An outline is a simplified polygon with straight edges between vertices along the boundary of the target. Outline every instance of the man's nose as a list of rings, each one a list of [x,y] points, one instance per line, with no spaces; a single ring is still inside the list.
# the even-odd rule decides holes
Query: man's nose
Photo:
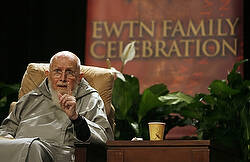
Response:
[[[67,72],[63,71],[60,79],[63,81],[66,81],[67,77],[66,73]]]

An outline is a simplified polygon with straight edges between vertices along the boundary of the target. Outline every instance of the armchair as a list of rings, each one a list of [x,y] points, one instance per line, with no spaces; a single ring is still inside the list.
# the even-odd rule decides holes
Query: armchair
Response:
[[[114,108],[111,103],[112,91],[114,76],[109,69],[97,67],[81,65],[81,71],[82,73],[83,71],[84,77],[92,87],[96,89],[99,93],[104,102],[105,108],[107,115],[108,119],[113,130],[114,130],[115,124],[114,118],[115,118],[114,114],[115,112]],[[18,99],[20,98],[25,94],[39,86],[46,76],[45,75],[45,71],[49,69],[49,64],[47,63],[30,63],[27,67],[27,68],[22,79],[21,86],[19,90]],[[77,161],[75,162],[84,160],[86,155],[86,149],[81,147],[76,146],[75,156]],[[10,106],[10,113],[15,105],[15,102],[13,102]]]

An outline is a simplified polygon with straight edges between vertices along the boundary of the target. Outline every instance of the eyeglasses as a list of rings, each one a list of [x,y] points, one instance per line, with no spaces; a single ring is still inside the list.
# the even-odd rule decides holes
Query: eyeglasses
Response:
[[[53,76],[56,78],[61,78],[63,76],[63,72],[66,78],[74,78],[76,74],[75,73],[74,71],[70,70],[65,70],[65,72],[64,72],[63,71],[59,69],[56,69],[52,71]]]

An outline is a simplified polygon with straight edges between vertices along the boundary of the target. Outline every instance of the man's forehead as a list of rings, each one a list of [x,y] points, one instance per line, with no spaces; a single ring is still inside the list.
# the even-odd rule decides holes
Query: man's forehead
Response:
[[[76,68],[77,64],[77,62],[73,59],[66,57],[58,57],[54,58],[51,64],[51,67],[56,68],[54,67],[61,68]]]
[[[75,66],[71,65],[73,66],[68,65],[68,66],[63,65],[62,67],[62,65],[52,64],[52,69],[67,69],[76,70]]]
[[[70,55],[68,54],[66,55],[62,53],[62,54],[55,55],[54,59],[52,60],[57,61],[66,61],[64,60],[72,61],[76,62],[76,57],[75,59],[74,55]]]

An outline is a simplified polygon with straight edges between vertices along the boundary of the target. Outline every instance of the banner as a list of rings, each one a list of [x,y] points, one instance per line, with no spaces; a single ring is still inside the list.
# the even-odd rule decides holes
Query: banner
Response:
[[[153,84],[162,83],[166,84],[171,92],[176,91],[181,91],[191,95],[197,93],[207,93],[209,84],[216,79],[226,79],[227,74],[237,60],[243,59],[243,0],[154,0],[88,0],[87,13],[87,25],[85,51],[85,64],[103,67],[107,67],[106,62],[107,57],[111,60],[111,66],[120,71],[121,65],[120,56],[124,48],[129,42],[136,41],[135,45],[136,49],[136,56],[133,61],[128,62],[124,68],[124,73],[136,76],[139,79],[141,92]]]

